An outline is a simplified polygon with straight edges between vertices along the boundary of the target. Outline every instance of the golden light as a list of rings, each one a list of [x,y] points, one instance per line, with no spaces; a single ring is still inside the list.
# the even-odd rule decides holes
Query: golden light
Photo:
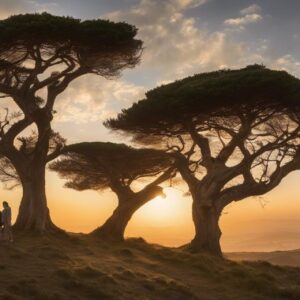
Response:
[[[128,225],[125,234],[128,237],[142,237],[151,243],[157,243],[169,246],[178,246],[187,243],[193,237],[194,231],[191,215],[191,197],[183,197],[183,192],[174,188],[164,188],[165,198],[157,197],[140,208],[134,215]]]
[[[135,215],[135,219],[139,220],[143,220],[143,222],[148,222],[154,224],[173,224],[175,219],[181,218],[184,208],[184,200],[181,192],[172,188],[164,188],[165,197],[159,196],[155,197],[154,199],[147,203],[137,211]]]

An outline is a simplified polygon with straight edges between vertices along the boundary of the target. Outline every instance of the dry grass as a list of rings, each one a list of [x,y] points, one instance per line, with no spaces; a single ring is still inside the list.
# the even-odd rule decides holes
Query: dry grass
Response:
[[[0,244],[0,300],[26,299],[43,300],[77,300],[93,299],[97,300],[114,299],[132,300],[161,299],[167,300],[212,299],[241,299],[246,300],[273,299],[300,299],[300,268],[274,266],[266,262],[235,262],[228,260],[215,258],[205,254],[191,254],[179,249],[173,249],[145,243],[142,239],[130,239],[126,243],[114,244],[109,244],[94,240],[86,236],[74,235],[55,237],[18,236],[14,244]]]

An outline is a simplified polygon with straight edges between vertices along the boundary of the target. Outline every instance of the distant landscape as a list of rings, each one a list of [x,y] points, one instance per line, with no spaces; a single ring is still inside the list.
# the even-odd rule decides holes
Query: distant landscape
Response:
[[[226,253],[225,256],[226,257],[233,260],[238,261],[267,261],[275,265],[290,266],[296,267],[300,267],[300,249],[296,249],[298,250],[281,251],[265,252],[238,252]]]

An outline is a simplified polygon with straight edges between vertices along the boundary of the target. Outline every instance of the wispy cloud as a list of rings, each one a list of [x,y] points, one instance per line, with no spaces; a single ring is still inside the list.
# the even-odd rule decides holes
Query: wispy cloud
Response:
[[[235,64],[243,52],[243,45],[239,43],[232,43],[226,33],[221,31],[217,31],[209,33],[199,28],[196,19],[192,17],[187,17],[186,10],[196,5],[203,5],[208,1],[181,1],[169,0],[165,1],[151,0],[142,0],[136,5],[124,11],[114,11],[104,17],[118,21],[126,21],[135,25],[139,28],[139,37],[145,42],[145,49],[139,70],[143,69],[145,73],[151,71],[157,73],[157,83],[165,82],[192,74]]]
[[[27,4],[28,4],[33,7],[36,12],[45,12],[43,11],[51,12],[59,7],[58,3],[57,3],[53,1],[44,2],[40,3],[39,1],[35,0],[26,0]]]
[[[144,88],[122,80],[107,80],[95,75],[88,75],[73,82],[63,94],[57,99],[55,109],[57,113],[55,117],[55,122],[63,123],[64,122],[85,123],[99,121],[99,124],[107,118],[110,117],[118,111],[120,107],[127,107],[144,96],[145,89]]]
[[[253,23],[257,23],[263,19],[262,15],[260,14],[261,10],[260,5],[259,7],[257,4],[253,4],[241,10],[240,13],[241,17],[225,19],[224,24],[230,26],[234,27],[238,27],[240,30],[244,29],[246,25]]]
[[[257,14],[261,12],[261,8],[260,6],[256,4],[253,4],[241,10],[240,13],[242,15]]]
[[[231,18],[224,21],[225,24],[228,25],[237,26],[241,26],[246,25],[252,23],[256,23],[261,20],[262,20],[262,16],[258,14],[249,14],[242,17],[236,18]]]
[[[35,0],[0,0],[0,19],[4,19],[12,15],[17,14],[27,13],[38,12],[42,12],[46,11],[48,12],[52,12],[58,9],[59,5],[55,2],[54,1],[42,2]]]
[[[286,54],[276,59],[272,62],[272,67],[276,69],[279,69],[287,71],[295,75],[300,75],[299,68],[300,70],[300,61],[298,61],[295,57],[290,54]]]
[[[7,1],[3,0],[5,1],[0,1],[0,19],[4,19],[8,17],[13,14],[17,14],[27,10],[29,8],[28,3],[20,0],[13,0]]]

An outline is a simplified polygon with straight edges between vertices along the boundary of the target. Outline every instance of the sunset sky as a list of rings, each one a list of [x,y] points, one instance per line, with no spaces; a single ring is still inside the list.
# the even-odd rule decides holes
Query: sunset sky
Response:
[[[70,143],[82,141],[105,141],[124,142],[124,140],[105,129],[101,123],[107,118],[114,116],[122,109],[143,98],[145,91],[167,82],[197,73],[223,68],[237,68],[256,63],[263,64],[270,68],[285,70],[300,78],[300,21],[299,16],[300,0],[263,0],[259,1],[237,0],[63,0],[50,1],[45,0],[0,0],[0,18],[5,18],[9,15],[30,12],[47,12],[58,15],[67,15],[82,19],[101,18],[127,22],[137,26],[139,30],[138,37],[144,41],[144,51],[141,63],[134,69],[125,71],[119,79],[107,80],[93,75],[89,75],[76,80],[69,87],[57,100],[55,109],[57,110],[53,124],[53,129],[61,133]],[[300,248],[300,171],[291,174],[273,191],[261,198],[250,198],[226,208],[221,220],[223,251],[263,251]],[[183,196],[185,187],[171,188],[165,183],[166,199],[155,199],[143,207],[135,214],[126,231],[126,236],[143,236],[147,241],[172,246],[176,246],[189,242],[193,235],[193,226],[191,218],[191,198]],[[58,178],[56,174],[47,172],[47,196],[52,217],[55,223],[61,227],[74,232],[88,232],[102,224],[111,213],[116,203],[116,198],[110,191],[100,192],[93,191],[79,192],[63,188],[64,181]],[[10,201],[15,217],[22,192],[20,188],[10,191],[0,188],[0,199]]]

